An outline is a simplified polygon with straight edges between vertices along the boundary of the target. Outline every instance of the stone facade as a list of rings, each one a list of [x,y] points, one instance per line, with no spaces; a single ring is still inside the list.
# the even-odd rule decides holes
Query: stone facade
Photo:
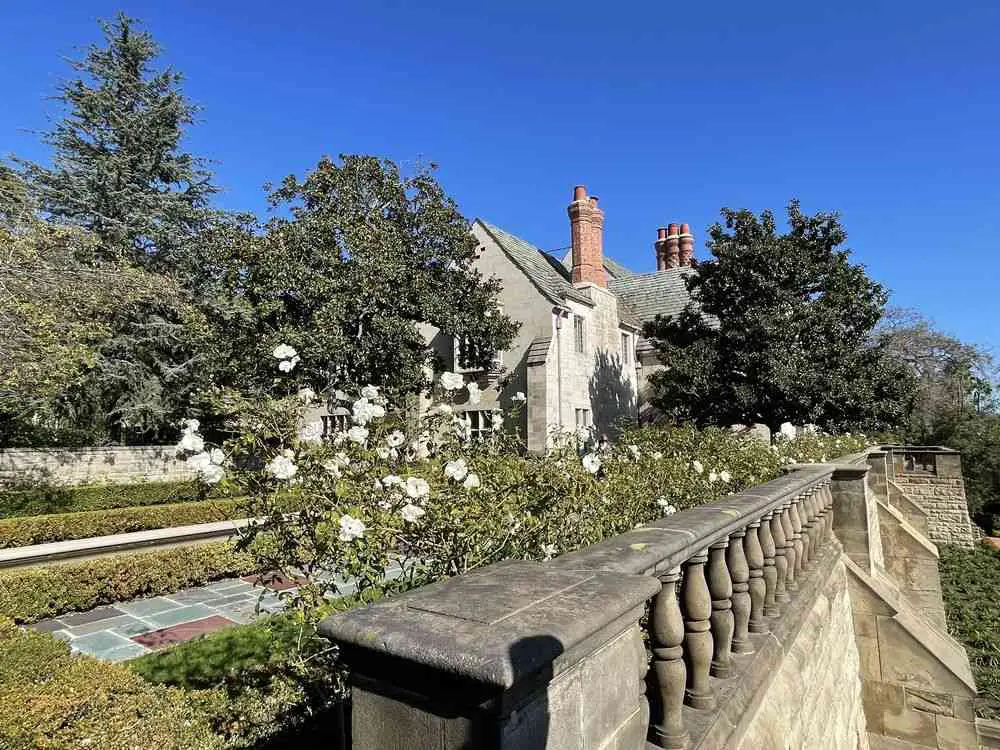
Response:
[[[808,748],[812,750],[861,750],[868,747],[868,743],[859,676],[859,656],[855,645],[852,612],[844,562],[838,561],[814,599],[803,623],[775,670],[775,674],[745,732],[730,746],[739,750],[759,750],[763,748]]]
[[[30,482],[41,482],[62,485],[72,485],[101,483],[124,484],[153,481],[160,482],[194,479],[194,474],[186,464],[175,456],[173,446],[135,446],[131,447],[99,447],[79,449],[0,449],[0,486],[10,486]]]
[[[969,514],[961,468],[961,455],[953,451],[943,451],[930,454],[933,458],[933,471],[901,470],[897,467],[894,473],[893,482],[906,498],[927,515],[927,534],[935,544],[955,544],[970,546],[975,543],[975,536]]]

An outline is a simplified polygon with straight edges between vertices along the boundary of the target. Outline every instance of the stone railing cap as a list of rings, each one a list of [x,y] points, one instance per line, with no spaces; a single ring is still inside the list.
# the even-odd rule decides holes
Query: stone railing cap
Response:
[[[494,688],[509,689],[554,663],[560,656],[641,605],[660,589],[656,578],[559,569],[550,564],[510,561],[483,568],[362,608],[331,616],[320,624],[319,631],[349,651],[348,665],[363,673],[366,652],[374,660],[387,658],[425,667]]]

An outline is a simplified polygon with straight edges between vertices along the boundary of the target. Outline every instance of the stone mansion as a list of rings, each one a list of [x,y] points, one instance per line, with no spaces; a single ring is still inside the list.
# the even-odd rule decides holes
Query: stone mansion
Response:
[[[454,339],[427,325],[424,332],[433,350],[469,380],[476,380],[484,391],[480,404],[464,406],[475,431],[488,429],[491,411],[499,407],[509,412],[519,391],[527,397],[517,428],[530,451],[544,451],[551,432],[586,426],[601,434],[609,433],[617,422],[650,419],[653,410],[647,402],[649,375],[661,366],[650,343],[642,339],[643,324],[659,315],[677,315],[689,301],[684,277],[691,273],[694,239],[687,224],[673,224],[659,229],[655,245],[657,271],[635,274],[603,253],[604,212],[583,185],[576,187],[568,208],[571,250],[562,260],[481,219],[475,220],[471,229],[478,242],[477,268],[486,276],[499,279],[504,287],[499,299],[504,312],[522,324],[510,349],[497,354],[496,367],[489,371],[461,369]]]

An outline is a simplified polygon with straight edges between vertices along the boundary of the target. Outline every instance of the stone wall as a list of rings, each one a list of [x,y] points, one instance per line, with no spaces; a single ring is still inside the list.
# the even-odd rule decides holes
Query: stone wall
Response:
[[[969,546],[976,542],[969,516],[959,454],[953,453],[936,455],[936,472],[896,472],[894,481],[899,490],[921,510],[927,514],[927,531],[931,541],[938,544],[951,543]]]
[[[808,748],[812,750],[854,750],[868,747],[859,673],[859,656],[855,645],[852,613],[845,564],[839,560],[814,600],[798,633],[786,651],[746,731],[729,746],[742,750],[758,750],[762,748]]]
[[[14,486],[27,483],[40,482],[61,485],[73,485],[103,483],[124,484],[152,481],[179,481],[193,478],[194,474],[183,461],[177,459],[172,446],[136,446],[132,447],[99,447],[79,449],[0,449],[0,486]]]

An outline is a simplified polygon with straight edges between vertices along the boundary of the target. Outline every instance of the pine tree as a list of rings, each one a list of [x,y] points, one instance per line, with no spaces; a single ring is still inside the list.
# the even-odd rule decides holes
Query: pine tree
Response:
[[[91,46],[81,60],[70,62],[78,77],[60,84],[56,98],[66,109],[65,117],[43,139],[54,151],[51,168],[21,161],[42,209],[57,220],[89,229],[98,237],[106,252],[145,265],[173,266],[179,261],[174,257],[211,215],[207,202],[216,191],[204,161],[181,150],[185,127],[192,125],[198,109],[181,93],[182,75],[170,68],[152,69],[162,49],[148,32],[140,30],[137,21],[121,13],[113,22],[101,21],[106,46]]]

